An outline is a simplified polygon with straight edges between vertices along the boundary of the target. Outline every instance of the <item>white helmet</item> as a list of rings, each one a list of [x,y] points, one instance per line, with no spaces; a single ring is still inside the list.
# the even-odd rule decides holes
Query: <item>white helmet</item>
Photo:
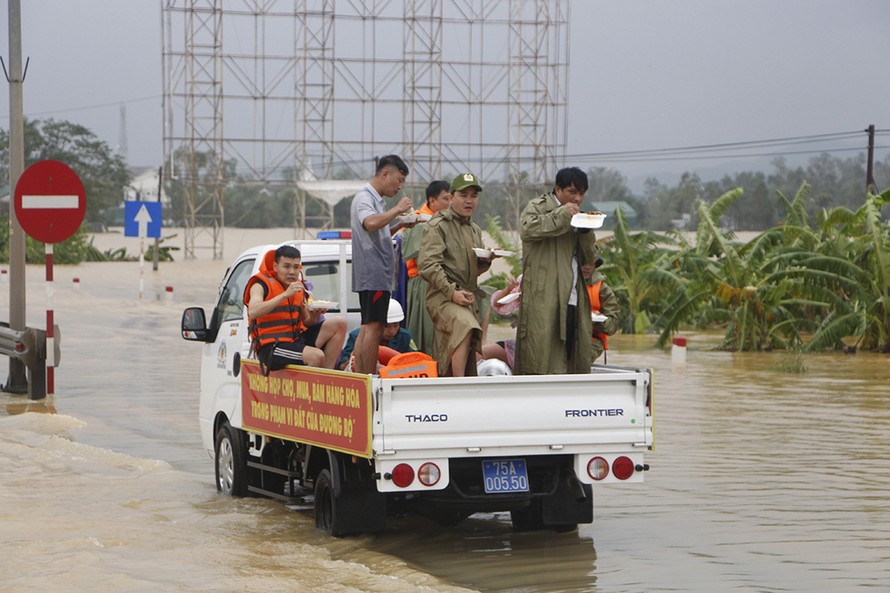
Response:
[[[504,362],[498,359],[493,358],[480,360],[477,364],[477,376],[490,376],[511,375],[513,374],[509,366]]]
[[[401,322],[404,318],[404,313],[402,307],[398,301],[390,297],[387,318],[387,323],[397,323]]]

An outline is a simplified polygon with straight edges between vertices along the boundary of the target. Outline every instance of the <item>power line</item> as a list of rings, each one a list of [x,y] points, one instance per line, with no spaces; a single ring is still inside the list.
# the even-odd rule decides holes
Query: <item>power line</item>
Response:
[[[572,158],[596,158],[594,159],[652,156],[668,154],[687,153],[694,154],[701,153],[733,151],[739,149],[824,142],[829,140],[852,139],[863,136],[861,131],[854,131],[812,135],[724,143],[653,149],[647,149],[575,154]]]
[[[24,114],[29,117],[43,116],[70,112],[85,111],[110,107],[116,107],[122,105],[139,103],[150,100],[156,100],[161,101],[162,95],[157,94],[148,96],[112,102],[95,104],[61,109],[49,110],[38,112],[28,112]],[[0,120],[9,120],[9,115],[4,116],[0,116]]]
[[[851,147],[834,146],[816,149],[763,152],[729,153],[711,154],[637,155],[629,155],[618,157],[611,156],[607,153],[603,156],[586,154],[573,155],[569,154],[565,156],[565,163],[584,164],[595,164],[599,163],[608,164],[631,163],[664,162],[679,162],[696,160],[700,161],[766,157],[778,157],[802,155],[835,154],[839,153],[864,152],[866,147]],[[465,161],[466,163],[475,166],[498,164],[504,164],[508,161],[503,157],[490,158],[482,157],[476,157]],[[261,167],[254,169],[256,173],[264,176],[277,173],[283,173],[288,167]],[[350,169],[365,162],[357,160],[343,160],[334,163],[335,168],[341,167]],[[290,183],[292,179],[284,177],[265,178],[265,182],[272,184]],[[890,145],[876,145],[876,151],[890,150]],[[534,160],[534,157],[519,157],[518,162],[528,162]]]
[[[731,158],[775,157],[814,154],[829,154],[847,152],[864,152],[866,147],[828,147],[820,149],[770,152],[726,153],[716,154],[692,154],[668,156],[660,156],[656,155],[648,156],[644,155],[636,156],[632,155],[615,157],[606,156],[602,157],[587,155],[567,155],[565,160],[590,163],[603,162],[651,162],[697,160],[717,160]],[[890,145],[875,146],[875,149],[890,149]]]

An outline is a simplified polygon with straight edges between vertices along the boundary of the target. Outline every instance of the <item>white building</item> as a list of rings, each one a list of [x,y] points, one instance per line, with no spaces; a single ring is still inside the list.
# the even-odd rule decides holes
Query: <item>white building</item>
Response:
[[[147,167],[145,168],[137,168],[131,169],[131,180],[129,184],[124,190],[124,201],[130,201],[136,200],[141,201],[158,201],[159,185],[159,169]],[[169,207],[170,201],[165,192],[161,192],[161,197],[162,207]]]

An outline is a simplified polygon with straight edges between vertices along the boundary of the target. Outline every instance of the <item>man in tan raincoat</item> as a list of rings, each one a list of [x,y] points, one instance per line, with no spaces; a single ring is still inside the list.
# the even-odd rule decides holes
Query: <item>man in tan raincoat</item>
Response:
[[[531,200],[520,217],[520,237],[523,243],[523,272],[514,367],[514,374],[590,373],[592,325],[589,298],[580,269],[581,265],[594,264],[598,256],[595,234],[588,229],[576,229],[571,224],[572,217],[579,212],[588,184],[587,174],[575,167],[560,170],[556,175],[554,191]]]
[[[482,294],[477,283],[478,276],[490,267],[491,259],[479,259],[472,248],[483,248],[482,231],[470,218],[478,203],[478,194],[482,188],[476,177],[471,172],[456,176],[451,185],[452,201],[448,208],[439,212],[427,223],[422,239],[418,262],[419,273],[427,283],[426,306],[435,327],[432,356],[437,362],[439,375],[464,376],[476,374],[475,352],[481,352],[482,329],[476,305],[476,296]]]

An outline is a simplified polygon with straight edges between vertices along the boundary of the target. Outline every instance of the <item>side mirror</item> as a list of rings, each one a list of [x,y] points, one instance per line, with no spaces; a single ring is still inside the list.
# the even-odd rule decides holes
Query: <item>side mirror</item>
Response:
[[[206,324],[205,311],[200,307],[189,307],[184,310],[181,323],[181,334],[184,340],[207,342],[209,333]]]

